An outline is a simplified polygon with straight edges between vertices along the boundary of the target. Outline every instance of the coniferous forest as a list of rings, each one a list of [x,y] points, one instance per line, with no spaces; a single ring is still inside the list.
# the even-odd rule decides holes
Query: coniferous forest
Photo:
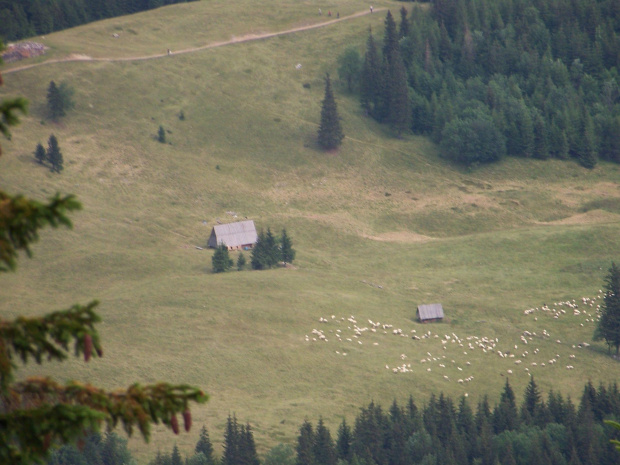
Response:
[[[0,0],[0,37],[5,41],[10,41],[61,30],[98,20],[129,14],[156,8],[169,4],[182,3],[196,0]]]
[[[387,409],[373,402],[362,408],[353,422],[342,421],[334,435],[319,418],[315,426],[308,420],[302,421],[295,444],[281,444],[268,451],[262,461],[258,457],[250,424],[240,424],[235,416],[228,418],[223,436],[223,450],[219,459],[212,445],[208,430],[203,426],[194,450],[189,453],[180,451],[176,445],[170,452],[159,451],[148,465],[307,465],[595,465],[614,465],[620,460],[620,453],[609,440],[618,438],[619,431],[607,425],[602,420],[620,418],[620,392],[616,384],[594,386],[590,381],[585,385],[578,406],[558,392],[549,391],[546,400],[532,377],[519,401],[507,380],[496,405],[492,407],[486,395],[473,406],[465,395],[456,400],[442,394],[432,394],[423,405],[417,405],[412,397],[404,406],[395,402]],[[133,463],[126,448],[126,441],[113,435],[88,438],[80,452],[73,446],[64,446],[53,453],[47,465],[83,465],[87,463],[102,463],[106,465],[119,465]]]
[[[439,145],[441,155],[454,162],[468,166],[500,160],[503,156],[572,159],[591,169],[599,159],[620,163],[620,96],[618,69],[620,58],[620,3],[614,0],[436,0],[430,4],[402,7],[397,19],[388,11],[382,42],[370,32],[360,73],[359,88],[362,107],[376,120],[390,125],[397,136],[407,127],[415,134],[429,135]],[[408,86],[408,111],[403,110],[403,84]],[[404,66],[406,73],[398,72]]]

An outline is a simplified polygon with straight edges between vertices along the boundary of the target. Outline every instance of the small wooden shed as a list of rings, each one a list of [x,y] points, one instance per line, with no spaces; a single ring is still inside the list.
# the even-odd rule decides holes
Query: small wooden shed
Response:
[[[444,312],[441,303],[432,304],[418,305],[416,315],[419,321],[423,323],[439,321],[442,321],[444,317]]]
[[[216,248],[223,244],[227,246],[228,250],[245,250],[250,249],[256,244],[258,237],[255,225],[252,220],[217,225],[213,227],[207,246],[212,248]]]

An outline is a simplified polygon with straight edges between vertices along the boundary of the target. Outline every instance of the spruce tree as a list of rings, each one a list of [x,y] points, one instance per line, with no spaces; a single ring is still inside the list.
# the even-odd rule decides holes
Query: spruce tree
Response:
[[[39,164],[43,165],[45,162],[47,158],[46,150],[45,149],[41,143],[38,143],[35,150],[34,155],[35,159]]]
[[[281,253],[279,245],[269,227],[266,234],[261,230],[258,235],[258,239],[252,250],[251,261],[252,269],[258,270],[269,269],[276,265],[280,261]]]
[[[207,428],[203,425],[202,429],[201,429],[198,442],[196,443],[195,450],[196,454],[203,454],[206,460],[207,465],[215,465],[214,451],[209,435]]]
[[[598,322],[594,335],[595,340],[605,339],[610,352],[613,346],[616,350],[616,357],[620,350],[620,270],[613,261],[606,279],[604,302],[601,308],[601,316]]]
[[[260,270],[266,268],[265,263],[266,263],[265,252],[265,240],[266,236],[262,229],[258,234],[257,242],[252,249],[251,256],[251,265],[252,269],[256,270]]]
[[[313,444],[313,452],[316,463],[322,465],[336,465],[337,458],[336,453],[335,446],[330,433],[328,429],[321,418],[320,418],[315,432]]]
[[[296,452],[297,452],[296,465],[317,465],[314,456],[314,434],[312,426],[306,419],[300,429],[299,435],[297,439]]]
[[[407,17],[408,13],[407,9],[403,5],[400,10],[401,22],[400,21],[399,32],[399,38],[403,38],[408,36],[409,34],[409,22]]]
[[[331,150],[336,148],[341,145],[344,136],[333,93],[329,74],[326,74],[325,81],[325,90],[324,99],[322,103],[320,126],[318,132],[318,142],[321,148],[325,150]]]
[[[586,113],[583,119],[583,150],[579,157],[579,163],[586,168],[591,169],[595,167],[597,162],[597,146],[598,144],[592,119],[589,114]]]
[[[336,452],[338,460],[343,460],[349,462],[351,459],[351,447],[353,439],[351,429],[347,424],[345,418],[340,425],[338,430],[338,434],[336,444]]]
[[[390,10],[387,11],[385,22],[384,38],[383,49],[383,57],[390,61],[395,52],[398,50],[398,38],[399,40],[396,24]]]
[[[236,416],[231,417],[229,414],[227,421],[226,428],[224,435],[224,452],[221,461],[222,465],[239,465],[239,457],[240,459],[239,448],[240,439],[239,436],[239,427],[237,421]]]
[[[171,465],[183,465],[183,463],[177,444],[175,443],[173,447],[172,453],[171,456]]]
[[[165,143],[166,141],[166,133],[164,128],[160,124],[158,131],[157,140],[161,143]]]
[[[67,111],[74,107],[73,95],[74,91],[71,87],[64,82],[57,86],[55,82],[51,81],[48,87],[47,96],[47,104],[49,115],[52,120],[57,120],[66,115]]]
[[[526,388],[524,396],[524,400],[521,406],[521,421],[527,425],[535,425],[539,415],[539,411],[541,407],[541,395],[538,387],[535,382],[534,377],[532,376]]]
[[[402,133],[411,129],[412,117],[411,103],[409,97],[409,89],[407,79],[407,74],[399,51],[396,48],[391,54],[391,59],[388,60],[388,79],[387,83],[388,99],[388,121],[393,130],[395,130],[399,139],[402,135]]]
[[[49,113],[51,119],[56,120],[66,114],[63,108],[59,90],[55,82],[52,80],[48,86],[47,95],[47,105]]]
[[[241,251],[240,253],[237,260],[237,269],[238,271],[242,271],[244,268],[246,264],[246,259],[243,253]]]
[[[265,249],[265,264],[266,268],[271,268],[276,265],[277,265],[281,258],[281,253],[280,248],[277,242],[275,237],[268,227],[267,233],[265,237],[265,241],[264,245]]]
[[[281,241],[281,260],[285,263],[292,263],[295,257],[296,252],[292,247],[292,242],[290,238],[287,234],[286,229],[283,229],[281,238],[280,243]]]
[[[368,113],[374,117],[380,104],[382,81],[381,62],[374,37],[370,30],[366,46],[366,50],[362,67],[360,86],[360,97],[362,106]]]
[[[233,265],[233,260],[230,258],[227,246],[223,243],[218,246],[212,257],[212,265],[214,273],[227,272]]]
[[[514,391],[512,389],[507,379],[500,399],[500,403],[494,408],[492,420],[495,434],[499,434],[507,430],[516,430],[518,417]]]
[[[50,165],[50,171],[60,173],[63,169],[63,156],[60,150],[57,139],[53,133],[48,140],[48,148],[46,153],[46,157]]]
[[[260,461],[257,454],[256,447],[251,427],[249,423],[245,425],[241,425],[239,435],[239,463],[236,465],[260,465]]]

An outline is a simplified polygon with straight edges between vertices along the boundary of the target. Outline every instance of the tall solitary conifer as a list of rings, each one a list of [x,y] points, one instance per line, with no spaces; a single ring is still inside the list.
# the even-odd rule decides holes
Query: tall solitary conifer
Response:
[[[331,85],[329,74],[326,74],[325,81],[325,92],[324,99],[322,103],[321,117],[320,126],[318,132],[318,142],[321,147],[326,150],[336,149],[341,144],[344,137]]]

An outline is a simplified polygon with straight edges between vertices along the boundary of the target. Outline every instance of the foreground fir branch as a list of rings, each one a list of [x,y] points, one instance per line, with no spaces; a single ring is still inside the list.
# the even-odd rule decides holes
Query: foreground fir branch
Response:
[[[61,225],[71,227],[72,225],[65,213],[81,209],[81,205],[73,195],[62,196],[57,193],[47,204],[19,196],[12,196],[0,190],[0,271],[14,270],[16,266],[17,253],[21,250],[31,257],[30,244],[38,240],[38,230],[45,226],[57,227]]]
[[[31,318],[19,317],[14,321],[6,321],[0,320],[0,388],[5,391],[13,380],[12,372],[16,367],[13,361],[15,355],[19,356],[22,362],[27,363],[31,357],[40,365],[45,357],[49,361],[53,360],[62,361],[66,359],[70,343],[74,342],[76,357],[83,353],[85,361],[90,360],[93,346],[98,356],[102,356],[102,350],[94,324],[100,321],[99,316],[93,311],[98,302],[94,301],[85,306],[75,305],[68,310],[54,312],[44,316]]]

